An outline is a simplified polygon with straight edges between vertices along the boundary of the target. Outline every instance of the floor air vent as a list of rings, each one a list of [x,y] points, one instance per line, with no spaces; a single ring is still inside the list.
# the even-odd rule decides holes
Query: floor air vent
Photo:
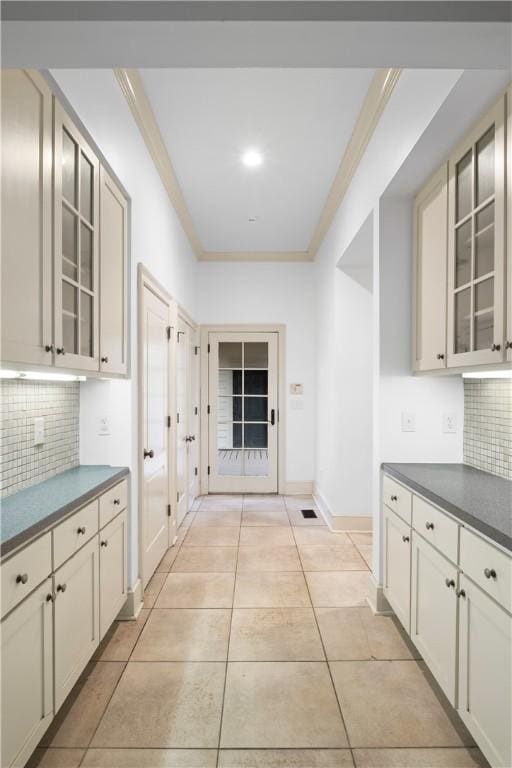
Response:
[[[316,512],[312,509],[302,509],[301,512],[304,518],[308,519],[317,518],[317,516]]]

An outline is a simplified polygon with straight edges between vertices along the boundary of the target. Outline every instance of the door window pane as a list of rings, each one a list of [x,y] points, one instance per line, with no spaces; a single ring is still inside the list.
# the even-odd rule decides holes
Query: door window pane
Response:
[[[494,193],[494,138],[495,130],[493,125],[476,144],[476,193],[477,205],[482,203]]]
[[[244,424],[244,448],[268,448],[268,427],[266,423],[264,424]]]
[[[92,290],[93,274],[92,275],[93,263],[93,239],[91,231],[85,224],[81,223],[80,252],[80,281],[83,286],[91,290]]]
[[[455,279],[455,286],[459,287],[468,283],[471,279],[471,229],[472,225],[470,219],[456,230],[455,259],[455,268],[456,272]]]
[[[218,398],[218,402],[217,419],[218,423],[221,423],[237,421],[242,421],[242,397],[227,397],[223,396]]]
[[[475,347],[476,350],[491,349],[493,343],[494,333],[494,315],[492,311],[475,317],[474,325]]]
[[[488,309],[492,309],[494,304],[494,278],[490,278],[475,285],[475,311],[478,312]]]
[[[242,342],[219,342],[219,368],[242,368]]]
[[[92,304],[92,297],[81,290],[80,303],[80,354],[84,356],[93,357],[93,327]]]
[[[458,222],[472,211],[472,149],[457,163],[456,170],[456,218]]]
[[[262,421],[266,422],[268,419],[268,399],[265,397],[244,397],[244,421]]]
[[[268,449],[246,449],[244,452],[244,476],[268,476],[269,471],[268,460]]]
[[[458,293],[455,297],[455,353],[462,353],[470,351],[470,287]]]
[[[80,184],[80,211],[83,217],[88,221],[92,223],[93,181],[93,167],[82,152],[81,157]]]
[[[244,371],[244,393],[247,395],[264,395],[268,394],[268,371]]]
[[[77,279],[77,217],[64,206],[62,207],[62,252],[63,256],[62,265],[62,270],[65,275],[76,281]]]
[[[246,342],[244,345],[244,368],[268,368],[268,342]]]
[[[63,310],[77,317],[77,289],[66,281],[62,281],[62,306]]]
[[[494,204],[490,204],[475,216],[475,277],[479,277],[493,271],[494,267]]]
[[[76,176],[77,154],[77,146],[66,130],[63,130],[62,159],[62,194],[65,199],[76,208]]]
[[[242,371],[219,370],[219,378],[218,387],[219,395],[226,395],[241,394],[242,390]]]
[[[67,353],[76,354],[78,350],[78,320],[77,297],[77,289],[65,281],[62,281],[62,323],[63,347]]]

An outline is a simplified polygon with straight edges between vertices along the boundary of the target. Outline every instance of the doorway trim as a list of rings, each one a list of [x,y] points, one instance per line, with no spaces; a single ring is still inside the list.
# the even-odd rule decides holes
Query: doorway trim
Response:
[[[137,268],[137,441],[137,463],[138,529],[138,553],[139,575],[142,584],[144,584],[143,541],[143,516],[144,512],[143,497],[143,479],[144,475],[143,456],[143,422],[144,416],[143,387],[143,303],[144,289],[147,288],[166,304],[169,309],[169,322],[172,328],[175,323],[177,308],[176,302],[169,293],[142,263],[138,263]],[[175,426],[172,424],[168,441],[167,459],[168,489],[167,503],[171,503],[171,514],[168,532],[168,547],[172,546],[176,539],[176,512],[173,503],[173,491],[176,485],[175,478]],[[174,341],[171,337],[168,358],[168,413],[174,413],[175,391],[175,383],[172,374],[175,367],[175,358]]]
[[[209,333],[220,333],[224,332],[243,333],[259,332],[268,333],[277,333],[278,339],[278,477],[277,493],[282,494],[286,493],[286,362],[285,358],[286,348],[286,324],[223,324],[221,325],[202,325],[200,338],[201,372],[200,376],[201,384],[200,393],[201,403],[200,414],[201,441],[200,450],[200,494],[208,494],[209,427],[208,411],[209,379],[208,340]]]

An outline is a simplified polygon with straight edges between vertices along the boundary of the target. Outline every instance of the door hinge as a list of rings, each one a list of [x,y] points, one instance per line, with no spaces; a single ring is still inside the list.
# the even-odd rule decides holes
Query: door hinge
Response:
[[[179,490],[177,493],[177,502],[179,502]]]
[[[210,466],[208,466],[207,470],[207,474],[210,475]]]
[[[170,518],[171,514],[171,504],[168,504],[167,507],[167,514]]]
[[[167,418],[167,427],[170,428],[171,426],[171,418],[169,415]]]
[[[198,355],[199,348],[200,347],[196,346],[194,348],[194,354],[197,355]]]
[[[209,343],[208,342],[207,348],[207,352],[210,353],[211,349],[211,347]]]
[[[194,469],[194,475],[197,476],[198,474],[198,469],[196,466]]]
[[[207,413],[210,414],[210,405],[208,405],[207,408]]]
[[[194,409],[194,415],[198,415],[198,408],[197,405]]]
[[[180,341],[180,335],[185,335],[185,332],[181,331],[178,331],[177,336],[177,343],[181,342]]]
[[[171,332],[172,328],[171,326],[167,326],[166,331],[167,339],[170,340],[171,338]]]
[[[181,423],[180,422],[180,415],[178,412],[176,418],[177,424]]]

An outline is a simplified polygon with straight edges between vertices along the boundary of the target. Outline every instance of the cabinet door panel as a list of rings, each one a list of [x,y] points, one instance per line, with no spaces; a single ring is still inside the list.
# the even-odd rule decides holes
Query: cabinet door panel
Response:
[[[99,563],[98,538],[96,535],[91,541],[61,567],[54,575],[55,585],[55,710],[58,710],[83,670],[99,642]]]
[[[102,639],[126,601],[127,579],[127,514],[125,510],[120,514],[100,532],[100,639]]]
[[[506,768],[512,764],[512,706],[511,701],[512,657],[511,653],[512,637],[512,617],[476,586],[465,576],[461,574],[460,585],[463,592],[459,601],[460,610],[459,637],[459,713],[468,728],[491,765]]]
[[[503,96],[494,107],[486,114],[454,152],[449,161],[448,273],[448,367],[500,363],[504,361],[505,301],[505,194],[506,190],[505,157],[505,100]]]
[[[100,368],[102,372],[122,374],[127,373],[127,295],[128,291],[127,270],[127,253],[128,231],[127,202],[122,193],[102,167],[100,173],[100,204],[101,210],[100,243]]]
[[[406,631],[409,632],[410,626],[410,577],[411,529],[396,515],[384,506],[384,593]]]
[[[512,362],[512,84],[507,91],[507,182],[507,200],[506,204],[507,214],[507,277],[507,321],[506,350],[507,360]]]
[[[446,367],[446,303],[448,211],[448,178],[446,163],[436,172],[416,199],[414,211],[415,284],[414,345],[414,369],[420,371],[437,369]]]
[[[95,155],[58,102],[54,100],[54,296],[55,364],[64,368],[92,371],[99,370],[99,164]]]
[[[51,207],[52,129],[52,96],[49,87],[37,72],[15,69],[2,70],[1,81],[2,128],[1,132],[2,166],[1,202],[2,214],[1,326],[2,330],[2,360],[7,362],[52,365],[52,353],[45,348],[52,345],[51,314]]]
[[[417,534],[413,531],[412,564],[411,633],[411,639],[422,655],[437,681],[452,704],[455,705],[456,695],[455,683],[456,675],[457,573],[457,569]]]
[[[52,578],[46,580],[1,623],[2,701],[2,740],[1,765],[5,768],[12,766],[23,766],[45,731],[53,715],[53,665],[52,642],[52,602],[46,599],[52,592]]]

